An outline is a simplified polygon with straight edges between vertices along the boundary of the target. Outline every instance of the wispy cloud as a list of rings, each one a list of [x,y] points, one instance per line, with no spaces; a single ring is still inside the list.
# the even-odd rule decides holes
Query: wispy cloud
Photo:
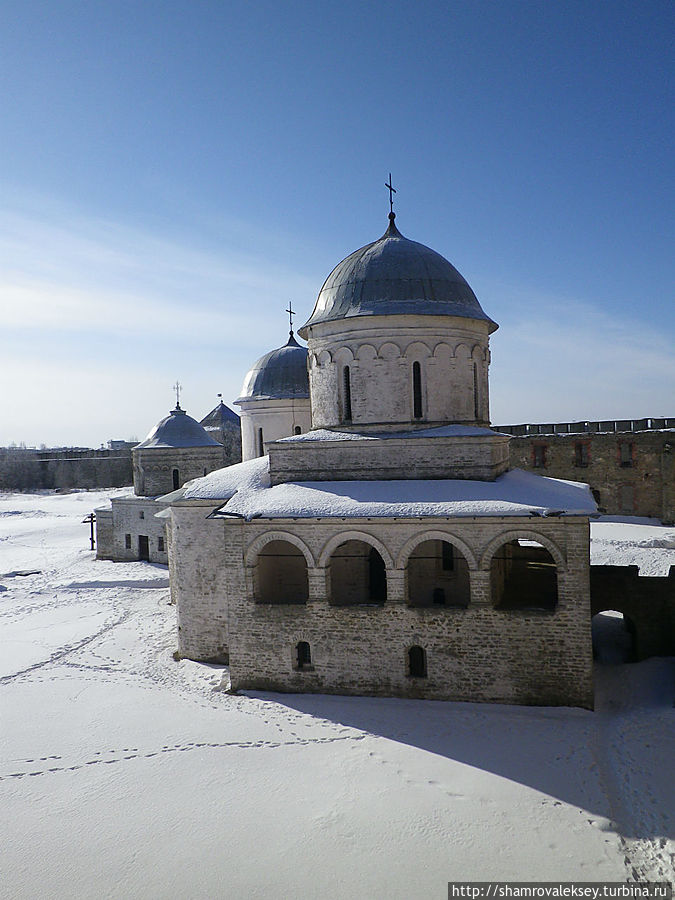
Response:
[[[670,337],[643,319],[630,319],[598,308],[588,301],[566,297],[536,296],[519,293],[510,299],[507,319],[493,340],[493,364],[491,372],[492,417],[495,422],[573,420],[619,417],[656,416],[670,414],[675,396],[675,358]]]

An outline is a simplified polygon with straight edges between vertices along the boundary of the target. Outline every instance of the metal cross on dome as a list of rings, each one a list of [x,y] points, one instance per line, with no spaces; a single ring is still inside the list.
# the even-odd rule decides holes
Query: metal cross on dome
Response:
[[[180,391],[182,390],[182,386],[177,379],[173,387],[176,392],[176,408],[179,409],[180,407],[179,398],[180,400]]]
[[[293,333],[293,315],[295,314],[293,310],[292,309],[292,301],[289,301],[289,308],[285,310],[289,315],[290,328],[291,336]]]
[[[393,213],[393,194],[397,192],[395,188],[393,188],[392,183],[392,177],[390,172],[389,175],[389,182],[384,185],[389,189],[390,197],[390,213]]]

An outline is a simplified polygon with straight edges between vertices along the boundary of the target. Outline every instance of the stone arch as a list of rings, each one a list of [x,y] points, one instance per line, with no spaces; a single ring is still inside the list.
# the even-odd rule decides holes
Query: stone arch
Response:
[[[464,343],[460,343],[455,346],[454,351],[454,356],[459,359],[466,360],[470,360],[472,355],[470,349],[468,345]]]
[[[317,357],[317,366],[323,366],[332,363],[333,359],[331,352],[325,349],[321,350]]]
[[[360,361],[370,362],[375,360],[378,355],[376,349],[373,345],[365,343],[359,346],[356,353],[356,358]]]
[[[493,556],[502,545],[511,541],[522,539],[537,542],[549,551],[557,566],[562,572],[566,572],[567,568],[566,560],[563,553],[551,539],[539,532],[523,529],[515,529],[499,535],[490,542],[483,553],[480,562],[480,569],[489,571]]]
[[[560,601],[560,575],[565,573],[566,568],[564,558],[554,543],[549,539],[535,532],[514,533],[501,535],[491,543],[483,558],[486,569],[489,561],[489,577],[491,600],[494,609],[506,612],[523,611],[555,612]]]
[[[418,340],[407,345],[403,354],[406,358],[411,360],[415,359],[420,360],[425,360],[432,356],[432,352],[427,344]]]
[[[478,568],[478,562],[473,552],[465,542],[451,534],[436,530],[430,531],[426,531],[420,532],[409,539],[399,553],[396,562],[396,568],[400,569],[404,569],[411,554],[418,545],[428,540],[440,540],[454,545],[462,554],[465,558],[470,569],[474,570]]]
[[[404,573],[404,596],[406,604],[410,607],[468,608],[471,602],[471,572],[476,570],[476,560],[472,551],[465,543],[442,531],[426,531],[416,535],[405,544],[397,560]]]
[[[347,346],[343,346],[334,351],[333,360],[338,364],[350,365],[354,360],[354,355],[351,349]]]
[[[380,553],[387,569],[394,569],[394,562],[392,557],[385,545],[377,538],[367,533],[354,530],[354,531],[349,530],[334,536],[327,541],[321,551],[318,558],[317,567],[326,567],[334,551],[342,544],[348,541],[360,541],[369,544]]]
[[[268,544],[274,541],[285,541],[293,545],[302,552],[305,558],[308,568],[313,568],[315,565],[313,554],[306,544],[298,537],[294,534],[282,531],[271,531],[258,536],[248,547],[245,553],[244,562],[247,567],[252,567],[256,565],[258,556],[263,548]]]
[[[453,351],[451,346],[445,342],[440,342],[434,347],[433,354],[434,359],[443,359],[449,361],[453,356]]]
[[[379,347],[378,358],[385,360],[393,360],[401,357],[401,350],[399,346],[392,342],[386,342]]]

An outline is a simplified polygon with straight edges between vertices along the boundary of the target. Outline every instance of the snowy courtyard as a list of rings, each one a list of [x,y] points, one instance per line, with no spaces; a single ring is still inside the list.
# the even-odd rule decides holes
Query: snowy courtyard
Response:
[[[63,494],[0,494],[0,683],[2,734],[0,783],[3,829],[0,896],[4,898],[328,898],[445,898],[450,880],[673,880],[675,876],[675,724],[673,659],[653,659],[638,664],[596,665],[596,711],[313,695],[229,694],[227,668],[175,660],[175,608],[169,604],[168,570],[148,563],[95,561],[83,517],[120,490]],[[642,574],[662,575],[675,563],[675,529],[649,522],[613,520],[592,525],[593,561],[639,564]]]

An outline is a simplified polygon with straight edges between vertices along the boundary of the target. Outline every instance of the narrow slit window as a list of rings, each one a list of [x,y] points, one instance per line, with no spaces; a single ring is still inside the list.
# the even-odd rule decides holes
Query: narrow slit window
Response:
[[[173,485],[173,489],[176,490],[180,487],[180,481],[179,470],[175,467],[172,472]]]
[[[352,417],[351,391],[350,370],[349,366],[345,366],[343,370],[343,390],[344,412],[344,421],[351,421]]]
[[[473,365],[473,376],[474,398],[474,417],[479,420],[479,397],[478,374],[478,367],[475,362]]]
[[[125,549],[131,549],[131,534],[125,534]]]
[[[589,461],[589,448],[587,443],[583,442],[577,442],[575,445],[575,467],[588,467]]]
[[[419,361],[414,361],[412,370],[413,386],[413,414],[414,418],[418,419],[422,418],[422,397],[421,374],[421,367]]]
[[[294,433],[295,435],[299,435],[302,433],[301,426],[297,425],[295,426],[294,427]]]
[[[257,437],[258,435],[258,456],[260,457],[264,456],[264,444],[263,429],[258,427]]]
[[[164,552],[165,548],[164,537],[159,535],[158,540],[158,551],[160,552]]]

